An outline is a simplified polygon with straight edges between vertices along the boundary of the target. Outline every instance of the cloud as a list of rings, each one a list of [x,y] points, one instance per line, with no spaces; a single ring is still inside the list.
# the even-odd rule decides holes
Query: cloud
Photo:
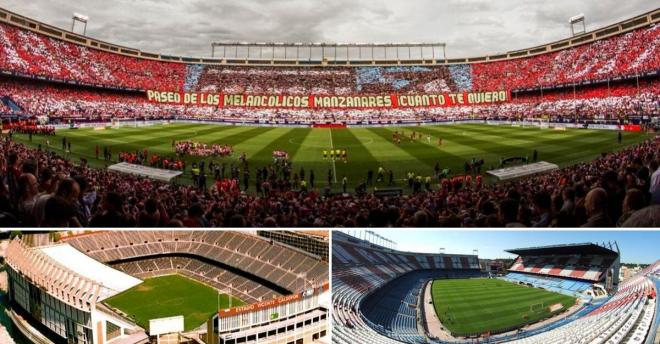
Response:
[[[98,39],[151,52],[177,55],[206,57],[210,55],[210,43],[214,41],[353,42],[446,42],[449,58],[476,56],[530,47],[567,37],[569,33],[568,18],[579,13],[585,13],[588,29],[593,29],[655,9],[655,3],[647,0],[579,0],[512,0],[502,1],[480,0],[379,0],[365,1],[343,0],[326,1],[318,0],[244,0],[240,1],[180,0],[83,0],[79,1],[57,0],[4,0],[2,6],[11,11],[66,29],[70,29],[72,12],[80,12],[90,17],[86,34]]]

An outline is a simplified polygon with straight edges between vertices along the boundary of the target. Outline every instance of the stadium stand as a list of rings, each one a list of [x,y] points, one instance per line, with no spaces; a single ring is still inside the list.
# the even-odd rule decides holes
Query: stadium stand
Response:
[[[613,263],[609,260],[605,261],[600,257],[547,257],[528,257],[528,262],[521,259],[515,263],[511,270],[528,272],[558,276],[579,278],[596,281],[600,279],[606,269]]]
[[[421,298],[424,286],[427,282],[438,279],[483,277],[479,270],[470,271],[434,269],[428,270],[412,271],[389,282],[364,298],[360,307],[363,315],[368,322],[388,337],[408,343],[426,343],[427,337],[418,328],[418,320],[421,316],[420,311]]]
[[[555,122],[574,122],[577,117],[580,121],[607,119],[617,122],[622,113],[633,117],[644,115],[658,116],[657,98],[660,88],[660,82],[656,79],[639,81],[639,86],[634,82],[613,85],[609,89],[605,86],[586,86],[578,90],[546,92],[542,96],[536,93],[517,96],[508,104],[412,109],[380,109],[323,110],[265,109],[223,108],[208,106],[194,107],[170,104],[149,103],[143,94],[122,92],[102,89],[83,88],[37,81],[4,78],[0,79],[0,96],[5,94],[22,106],[20,112],[34,116],[46,116],[55,123],[71,120],[77,122],[108,122],[112,120],[153,120],[157,119],[202,120],[225,122],[256,121],[260,123],[305,124],[333,122],[341,122],[349,124],[441,122],[451,120],[481,119],[520,120],[524,118],[535,118],[548,117]]]
[[[504,86],[508,88],[527,88],[554,85],[577,82],[584,80],[596,80],[637,74],[647,70],[658,70],[660,66],[660,60],[655,52],[660,38],[660,26],[652,25],[644,29],[613,37],[554,53],[539,55],[529,58],[473,65],[473,87],[480,89],[490,89]]]
[[[562,343],[585,342],[612,343],[645,343],[652,326],[652,322],[656,314],[657,290],[647,275],[650,270],[646,269],[631,279],[622,283],[613,297],[605,304],[589,314],[562,327],[539,335],[515,341],[512,343]],[[659,261],[649,267],[657,269],[660,264]]]
[[[283,295],[278,292],[232,272],[212,265],[199,260],[182,257],[162,257],[158,258],[142,258],[138,261],[113,264],[114,268],[140,278],[147,278],[161,276],[176,273],[198,280],[219,290],[230,290],[242,300],[254,303],[263,300],[271,299]]]
[[[289,293],[300,292],[306,286],[298,281],[304,275],[308,284],[317,287],[323,284],[327,278],[328,268],[327,264],[300,251],[257,236],[239,232],[216,231],[114,231],[70,238],[66,242],[99,261],[111,264],[120,264],[121,269],[140,269],[140,275],[151,275],[164,274],[174,269],[183,270],[187,274],[217,284],[253,301],[261,301],[280,294],[231,271],[227,268],[236,269],[265,281],[269,281]],[[212,260],[222,265],[216,266],[197,259],[184,259],[179,255],[191,255]],[[128,264],[123,261],[141,258]],[[158,257],[162,255],[176,255],[173,257]]]
[[[658,36],[657,16],[642,15],[644,25],[616,25],[614,34],[592,35],[590,39],[557,50],[547,45],[545,52],[519,58],[509,54],[505,60],[469,63],[383,66],[281,66],[181,63],[186,61],[142,54],[129,56],[132,50],[104,44],[83,44],[62,34],[58,40],[51,32],[23,17],[8,12],[0,21],[0,97],[3,101],[0,111],[64,126],[71,122],[91,124],[143,120],[200,121],[281,125],[345,122],[350,125],[413,124],[421,122],[476,120],[481,122],[541,120],[578,125],[648,124],[660,115],[657,46]],[[432,181],[437,191],[395,198],[373,196],[325,197],[316,191],[302,192],[289,177],[267,172],[268,195],[242,195],[238,185],[223,190],[216,185],[207,192],[196,192],[192,186],[166,184],[76,165],[64,156],[29,148],[9,140],[0,143],[5,156],[1,162],[0,219],[5,226],[95,227],[224,226],[241,227],[384,226],[620,226],[627,222],[627,226],[657,226],[659,222],[649,205],[660,203],[660,185],[650,185],[658,164],[658,138],[617,153],[611,153],[589,163],[572,166],[541,176],[525,178],[511,183],[484,186],[461,177]],[[419,109],[317,110],[221,108],[214,106],[191,106],[149,103],[145,90],[296,94],[346,94],[401,93],[490,90],[502,88],[511,92],[512,101],[495,105],[460,106]],[[607,191],[607,213],[587,214],[585,204],[589,192],[601,186]],[[539,214],[521,205],[550,197],[552,204],[549,213]],[[623,203],[628,191],[638,190],[645,194],[643,201]],[[23,173],[23,185],[34,176],[40,183],[37,192],[18,186]],[[19,132],[21,125],[9,128],[10,133]],[[110,152],[110,163],[119,152]]]
[[[560,279],[560,278],[530,276],[516,273],[508,273],[503,279],[516,283],[518,283],[541,287],[548,290],[574,296],[586,297],[586,292],[592,289],[593,283],[580,281]]]
[[[525,284],[573,296],[588,298],[603,296],[614,289],[618,282],[620,265],[618,247],[615,243],[608,246],[602,246],[595,244],[573,244],[568,245],[509,250],[508,252],[519,255],[515,260],[504,279],[517,283]]]
[[[656,262],[633,277],[620,284],[610,297],[605,297],[600,301],[588,301],[582,309],[569,317],[533,330],[491,336],[487,338],[479,338],[443,340],[425,336],[418,323],[417,306],[421,286],[427,281],[440,278],[467,278],[480,276],[479,270],[441,269],[430,269],[414,263],[419,257],[414,260],[404,257],[397,259],[398,254],[406,254],[377,246],[339,232],[334,232],[333,240],[333,341],[337,343],[439,343],[474,343],[476,339],[494,343],[650,343],[655,329],[657,289],[649,277],[660,270],[660,261]],[[553,286],[553,291],[579,290],[587,282],[564,279],[565,285],[557,285],[559,278],[508,273],[507,279],[520,278],[520,281],[547,281],[546,286]],[[367,257],[382,257],[381,262],[369,261]]]
[[[36,116],[47,116],[54,121],[63,120],[107,122],[111,119],[166,119],[170,118],[232,122],[256,121],[260,123],[303,124],[338,122],[357,124],[380,123],[400,123],[455,120],[465,118],[511,118],[549,116],[555,120],[596,119],[616,119],[623,114],[630,116],[658,116],[658,71],[660,67],[655,49],[660,37],[660,25],[651,23],[629,31],[554,52],[501,61],[451,65],[379,66],[289,67],[185,64],[147,59],[109,52],[54,38],[13,21],[0,22],[0,70],[8,76],[0,82],[0,94],[14,99],[16,106],[10,110]],[[148,103],[144,90],[215,92],[223,94],[345,95],[402,94],[505,90],[512,91],[513,102],[502,104],[422,109],[318,110],[219,108],[215,106],[191,106]],[[17,76],[28,77],[27,81],[18,81]],[[35,81],[35,77],[56,82]]]
[[[544,175],[527,177],[515,181],[485,186],[468,182],[463,178],[442,179],[439,189],[430,192],[393,198],[370,195],[344,197],[340,195],[325,197],[316,192],[300,192],[288,181],[274,174],[269,177],[274,187],[269,195],[242,195],[237,187],[225,190],[214,187],[208,193],[197,193],[195,186],[169,184],[77,165],[56,154],[36,149],[8,140],[0,141],[0,148],[5,154],[0,202],[3,226],[81,226],[104,227],[215,226],[236,227],[287,226],[291,227],[332,226],[418,226],[493,226],[596,226],[605,227],[617,225],[647,227],[658,226],[656,204],[660,198],[660,187],[651,184],[652,176],[658,173],[658,150],[660,139],[656,138],[619,152],[606,154],[594,161],[567,167]],[[542,213],[533,213],[531,208],[520,206],[536,197],[547,200],[551,208]],[[40,176],[38,189],[18,188],[22,174],[24,183],[36,174]],[[645,195],[639,204],[633,202],[634,190],[640,190]],[[297,216],[287,216],[276,209],[292,209]],[[587,212],[587,206],[598,205]],[[330,213],[325,209],[338,209]],[[87,186],[81,190],[80,183]]]
[[[185,76],[185,65],[181,64],[167,63],[135,58],[126,57],[118,54],[109,53],[54,39],[26,30],[2,23],[0,27],[0,39],[2,50],[0,57],[0,69],[23,75],[40,76],[54,80],[74,82],[113,88],[154,89],[181,89]]]
[[[432,277],[454,278],[480,275],[477,256],[417,254],[396,251],[368,243],[340,232],[333,232],[333,337],[339,343],[396,343],[401,340],[412,343],[423,343],[423,337],[417,332],[417,307],[420,289],[424,282]],[[373,294],[383,289],[388,289],[384,294]]]
[[[329,231],[321,230],[306,230],[290,231],[280,230],[276,231],[268,230],[257,230],[257,235],[280,242],[289,246],[292,246],[305,251],[319,257],[325,261],[329,261],[330,254],[329,249]]]
[[[309,66],[301,68],[200,66],[160,62],[108,53],[61,41],[3,23],[0,27],[2,42],[2,69],[26,75],[36,75],[53,79],[136,89],[179,90],[184,89],[233,93],[324,94],[409,92],[423,90],[428,92],[457,91],[456,84],[467,85],[472,84],[472,89],[481,90],[526,88],[633,75],[660,69],[660,63],[654,51],[657,44],[647,44],[660,40],[660,26],[653,24],[631,32],[557,52],[520,59],[467,65],[470,72],[455,72],[462,67],[454,67],[454,74],[447,66],[427,67],[392,67],[326,68],[319,70]],[[452,76],[469,78],[457,82]],[[583,62],[574,64],[575,59]]]

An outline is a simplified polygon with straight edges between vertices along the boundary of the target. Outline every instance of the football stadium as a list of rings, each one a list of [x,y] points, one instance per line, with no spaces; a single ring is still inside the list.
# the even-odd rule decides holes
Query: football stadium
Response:
[[[420,253],[397,250],[386,234],[333,231],[332,258],[333,343],[537,343],[541,344],[556,343],[656,343],[660,308],[657,302],[657,292],[660,285],[660,260],[632,273],[622,266],[620,249],[616,242],[567,244],[508,249],[508,253],[515,256],[502,272],[494,271],[478,254]],[[476,247],[489,245],[483,242],[472,244]],[[523,232],[529,237],[533,237],[532,232]],[[441,249],[450,252],[451,247]]]
[[[5,312],[17,343],[60,344],[106,344],[179,343],[210,344],[264,343],[329,343],[328,312],[330,304],[328,260],[301,248],[260,235],[255,231],[138,231],[127,231],[57,232],[18,235],[3,245],[7,283]],[[326,244],[325,255],[329,251],[328,234],[296,232],[294,236],[278,233],[281,238],[300,240],[300,236],[307,235]]]
[[[213,42],[211,57],[176,56],[151,52],[93,38],[19,14],[21,9],[4,8],[0,10],[0,115],[2,126],[3,177],[0,214],[1,226],[52,227],[218,227],[501,226],[657,226],[660,200],[659,143],[656,132],[660,128],[659,79],[660,10],[654,10],[528,48],[474,57],[447,57],[445,43],[313,43]],[[87,16],[75,15],[72,23],[87,23]],[[584,16],[571,20],[584,24]]]

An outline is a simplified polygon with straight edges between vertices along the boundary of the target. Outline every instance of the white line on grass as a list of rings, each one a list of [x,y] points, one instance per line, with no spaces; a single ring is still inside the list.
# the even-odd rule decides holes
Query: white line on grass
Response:
[[[336,166],[335,160],[334,157],[331,157],[333,167],[333,171],[334,183],[337,183]],[[332,137],[332,129],[329,129],[330,139],[331,150],[334,150],[333,142]]]

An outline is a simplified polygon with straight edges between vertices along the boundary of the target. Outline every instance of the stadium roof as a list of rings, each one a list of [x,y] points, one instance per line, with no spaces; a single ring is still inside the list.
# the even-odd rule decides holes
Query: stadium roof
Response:
[[[576,244],[572,244],[554,245],[538,247],[524,248],[505,250],[507,252],[521,256],[538,255],[559,255],[582,254],[596,254],[617,256],[619,253],[609,248],[592,243],[578,243]]]
[[[111,297],[142,283],[142,281],[125,273],[119,271],[99,262],[79,251],[69,244],[61,244],[57,245],[37,248],[42,252],[55,261],[66,267],[68,267],[80,275],[96,282],[102,286],[100,294],[99,301]]]

